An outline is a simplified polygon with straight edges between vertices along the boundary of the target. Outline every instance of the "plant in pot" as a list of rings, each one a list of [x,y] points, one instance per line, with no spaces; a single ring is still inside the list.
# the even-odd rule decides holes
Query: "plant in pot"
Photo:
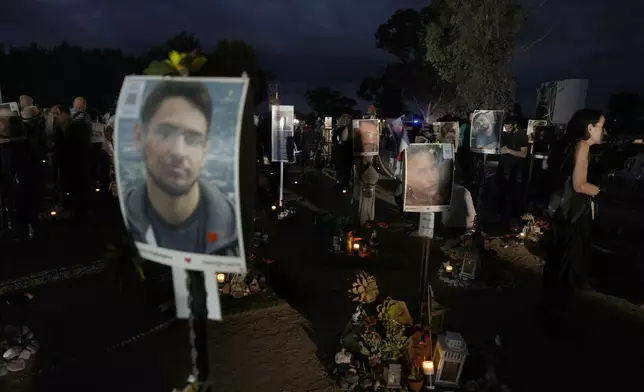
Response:
[[[415,392],[419,392],[422,388],[423,384],[422,359],[421,357],[414,357],[411,362],[410,367],[410,372],[408,376],[408,385],[411,390]]]

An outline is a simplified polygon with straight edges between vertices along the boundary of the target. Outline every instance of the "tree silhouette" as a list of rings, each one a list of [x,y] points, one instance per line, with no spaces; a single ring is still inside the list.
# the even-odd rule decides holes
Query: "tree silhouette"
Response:
[[[393,118],[399,116],[405,112],[405,106],[402,97],[402,89],[390,81],[391,79],[385,78],[386,74],[379,78],[368,77],[363,80],[356,92],[359,98],[372,103],[378,110],[380,116]]]
[[[376,47],[386,51],[397,58],[398,62],[389,64],[380,75],[368,77],[363,80],[359,93],[360,98],[373,102],[379,109],[381,113],[388,117],[401,115],[405,110],[404,101],[413,101],[417,110],[421,111],[426,120],[438,105],[449,101],[453,91],[448,84],[443,82],[434,67],[426,61],[424,42],[426,34],[426,26],[430,23],[434,15],[431,7],[426,7],[419,11],[412,9],[398,10],[384,23],[377,28],[375,35]]]
[[[354,109],[357,103],[355,100],[344,96],[338,91],[333,90],[328,87],[318,87],[316,88],[310,89],[305,92],[305,98],[309,106],[316,112],[319,117],[331,116],[337,118],[346,113],[356,116],[360,114]]]
[[[0,76],[0,85],[3,101],[17,101],[20,95],[27,94],[34,97],[36,106],[49,107],[56,104],[65,104],[70,105],[76,96],[84,96],[90,106],[102,110],[107,110],[112,107],[119,93],[124,77],[131,74],[140,74],[154,60],[165,60],[171,50],[188,53],[194,51],[204,54],[207,58],[206,65],[194,76],[240,76],[244,70],[250,76],[256,104],[266,99],[266,84],[272,75],[262,70],[252,47],[240,41],[220,41],[211,53],[203,53],[201,44],[193,33],[182,32],[160,45],[156,46],[138,56],[126,54],[118,49],[87,49],[64,42],[51,49],[46,49],[33,44],[29,46],[8,48],[0,43],[0,62],[2,69]]]
[[[463,0],[434,0],[430,6],[434,15],[433,22],[429,24],[426,39],[426,57],[439,72],[441,79],[456,86],[459,97],[465,105],[464,109],[509,109],[514,101],[515,79],[511,66],[511,60],[516,48],[517,36],[525,15],[518,0],[478,0],[474,2]]]

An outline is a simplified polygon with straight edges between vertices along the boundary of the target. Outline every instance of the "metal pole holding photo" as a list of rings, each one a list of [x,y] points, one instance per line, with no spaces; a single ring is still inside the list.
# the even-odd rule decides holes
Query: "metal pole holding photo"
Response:
[[[210,386],[208,382],[209,372],[209,359],[207,343],[207,324],[208,320],[207,293],[204,272],[188,270],[186,282],[188,289],[188,297],[189,321],[192,367],[192,376],[190,382],[197,387],[196,392],[206,392],[210,390]]]
[[[430,212],[428,213],[421,213],[420,216],[418,235],[422,238],[421,251],[420,289],[420,315],[421,325],[424,326],[425,322],[429,322],[431,314],[427,315],[427,321],[424,314],[425,309],[431,305],[429,304],[425,304],[425,299],[427,298],[427,294],[429,278],[430,256],[430,247],[434,232],[434,226],[435,212]]]
[[[280,163],[280,175],[279,194],[279,207],[283,207],[283,199],[284,179],[284,163],[282,160]]]

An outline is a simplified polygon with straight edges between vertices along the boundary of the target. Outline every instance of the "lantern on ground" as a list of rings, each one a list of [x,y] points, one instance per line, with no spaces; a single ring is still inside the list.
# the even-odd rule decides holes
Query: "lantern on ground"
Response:
[[[460,276],[466,278],[471,279],[475,279],[478,271],[479,263],[479,258],[477,253],[466,252],[463,258],[463,262],[461,266]]]
[[[439,386],[450,387],[459,387],[462,370],[468,354],[466,343],[460,334],[452,332],[448,332],[443,335],[439,335],[433,357],[433,361],[436,367],[436,371],[435,384]]]

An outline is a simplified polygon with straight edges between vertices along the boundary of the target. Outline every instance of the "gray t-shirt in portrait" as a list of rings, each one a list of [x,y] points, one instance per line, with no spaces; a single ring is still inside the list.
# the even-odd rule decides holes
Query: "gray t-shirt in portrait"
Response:
[[[158,246],[162,248],[194,253],[204,253],[206,242],[206,233],[205,229],[206,219],[205,206],[201,198],[200,202],[192,215],[182,223],[177,225],[171,225],[164,220],[151,205],[148,199],[147,204],[147,214],[153,229],[155,238]]]

